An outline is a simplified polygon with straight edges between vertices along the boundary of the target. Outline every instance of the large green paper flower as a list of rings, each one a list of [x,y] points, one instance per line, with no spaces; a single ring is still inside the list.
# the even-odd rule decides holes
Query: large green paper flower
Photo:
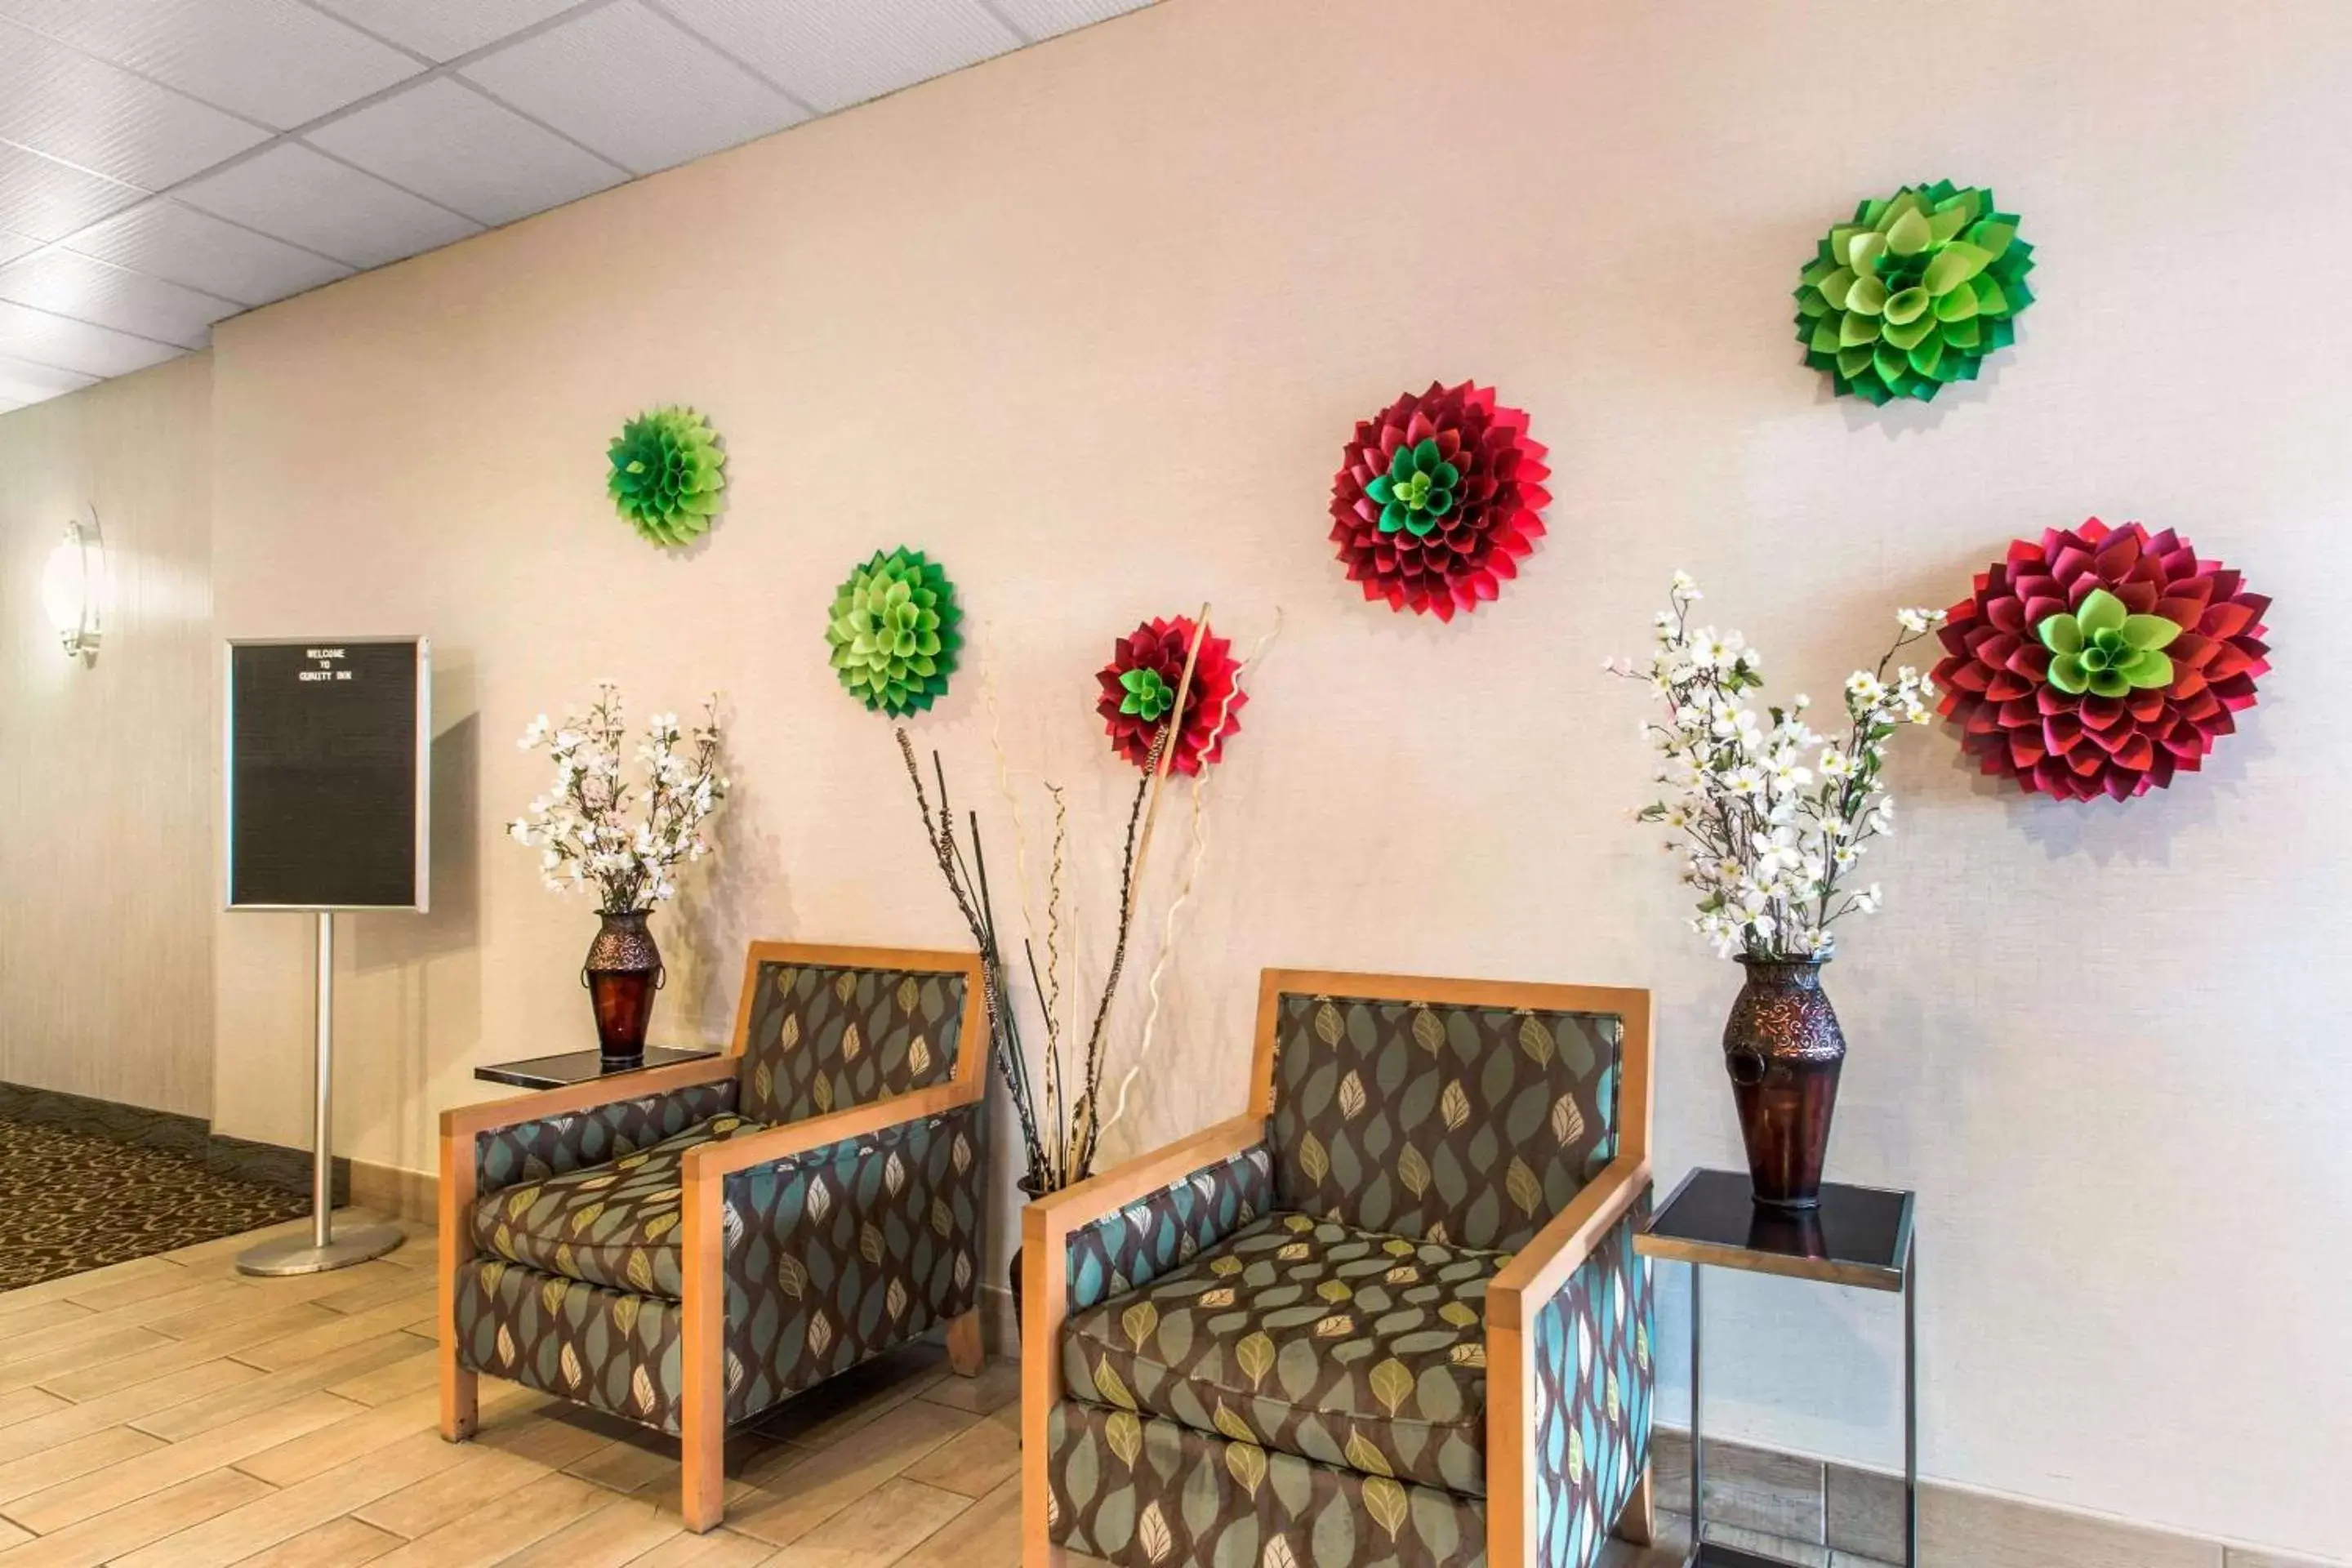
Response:
[[[947,690],[961,645],[960,613],[951,582],[920,552],[902,547],[886,554],[879,552],[852,573],[837,591],[825,636],[833,649],[830,661],[845,688],[868,708],[896,717],[928,708]]]
[[[1459,467],[1443,457],[1439,442],[1433,437],[1397,448],[1386,474],[1374,478],[1365,488],[1365,494],[1381,507],[1378,526],[1380,532],[1392,534],[1402,530],[1422,539],[1435,531],[1453,510],[1461,477]]]
[[[1853,223],[1832,227],[1800,279],[1797,330],[1810,364],[1831,374],[1836,389],[1882,405],[1894,396],[1930,399],[1948,384],[1975,379],[1986,355],[2012,342],[2015,318],[2033,299],[2023,280],[2032,265],[2032,246],[2017,237],[2018,216],[1996,211],[1991,191],[1941,181],[1860,204]]]
[[[2181,634],[2181,626],[2157,615],[2129,614],[2124,601],[2102,587],[2089,593],[2074,612],[2059,612],[2043,618],[2034,630],[2053,657],[2047,672],[2050,684],[2064,694],[2121,699],[2134,689],[2169,688],[2176,677],[2172,659],[2162,650]]]
[[[607,449],[612,468],[607,489],[619,511],[643,537],[658,545],[683,546],[708,530],[724,484],[724,456],[707,420],[690,409],[665,405],[630,420]]]

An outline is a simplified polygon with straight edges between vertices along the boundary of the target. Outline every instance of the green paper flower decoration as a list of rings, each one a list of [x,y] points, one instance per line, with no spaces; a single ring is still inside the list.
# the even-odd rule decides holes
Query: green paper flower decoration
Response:
[[[621,514],[643,537],[658,545],[681,546],[708,531],[724,484],[724,455],[708,421],[691,409],[665,405],[629,421],[607,449],[612,468],[607,489]]]
[[[1454,508],[1462,473],[1457,466],[1442,456],[1439,442],[1433,437],[1397,448],[1386,474],[1374,478],[1365,488],[1365,494],[1381,508],[1377,528],[1383,533],[1407,532],[1423,539],[1436,530]]]
[[[2050,684],[2064,694],[2119,699],[2137,689],[2169,688],[2175,679],[2173,660],[2163,651],[2183,630],[2177,623],[2155,615],[2129,613],[2123,600],[2102,587],[2089,593],[2074,611],[2052,614],[2038,624],[2035,634],[2053,656],[2048,671]]]
[[[1138,717],[1146,723],[1157,722],[1173,704],[1175,692],[1155,668],[1137,668],[1125,670],[1118,679],[1124,695],[1118,710],[1121,714]]]
[[[951,582],[920,552],[902,547],[886,554],[879,552],[852,573],[836,592],[825,636],[832,647],[830,662],[845,688],[868,708],[898,718],[929,707],[947,690],[961,645],[960,613]]]
[[[1896,395],[1928,400],[1948,384],[1976,379],[1984,357],[2013,342],[2015,318],[2034,298],[2022,279],[2032,266],[2032,246],[2017,237],[2018,216],[1996,211],[1991,191],[1941,181],[1860,204],[1853,222],[1832,228],[1800,280],[1796,327],[1810,365],[1831,374],[1835,388],[1881,405]]]

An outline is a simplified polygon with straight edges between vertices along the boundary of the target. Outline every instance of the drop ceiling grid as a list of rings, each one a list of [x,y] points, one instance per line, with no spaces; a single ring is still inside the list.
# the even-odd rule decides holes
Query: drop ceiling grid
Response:
[[[0,0],[0,408],[12,407],[203,346],[212,321],[504,223],[1147,4],[1150,0]]]

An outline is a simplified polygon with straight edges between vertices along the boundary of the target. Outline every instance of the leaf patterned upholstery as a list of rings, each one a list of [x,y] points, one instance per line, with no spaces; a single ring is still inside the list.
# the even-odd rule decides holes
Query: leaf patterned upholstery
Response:
[[[680,1162],[690,1148],[762,1130],[762,1124],[730,1114],[712,1119],[604,1164],[585,1166],[479,1197],[472,1214],[475,1246],[493,1256],[582,1282],[677,1300],[682,1299]]]
[[[740,1078],[742,1113],[770,1124],[788,1123],[951,1080],[961,1040],[967,981],[962,973],[805,964],[767,960],[756,965]]]
[[[1635,1253],[1633,1237],[1651,1208],[1647,1196],[1617,1226],[1538,1314],[1532,1349],[1536,1370],[1537,1542],[1541,1563],[1580,1565],[1594,1561],[1647,1463],[1655,1375],[1652,1354],[1653,1305],[1650,1261]]]
[[[1200,1170],[1070,1234],[1066,1273],[1070,1310],[1076,1311],[1127,1292],[1177,1266],[1272,1210],[1272,1163],[1269,1151],[1262,1143]]]
[[[1615,1154],[1615,1109],[1622,1021],[1612,1016],[1285,994],[1278,1000],[1272,1142],[1278,1205],[1373,1231],[1487,1250],[1517,1250],[1582,1189]]]
[[[1372,1234],[1290,1213],[1268,1216],[1137,1291],[1072,1316],[1064,1329],[1064,1375],[1070,1396],[1369,1475],[1483,1495],[1486,1483],[1484,1291],[1504,1257]]]
[[[733,1079],[722,1079],[491,1130],[476,1136],[477,1193],[491,1193],[524,1181],[536,1181],[625,1156],[718,1116],[737,1111],[738,1088]]]

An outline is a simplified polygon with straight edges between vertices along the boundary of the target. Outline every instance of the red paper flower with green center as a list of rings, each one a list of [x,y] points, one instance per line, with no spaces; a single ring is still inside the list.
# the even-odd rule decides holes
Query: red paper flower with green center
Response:
[[[1495,391],[1466,383],[1449,389],[1434,382],[1425,393],[1405,395],[1374,419],[1359,423],[1333,486],[1331,538],[1350,580],[1361,584],[1365,597],[1446,620],[1496,596],[1545,529],[1538,511],[1550,501],[1546,447],[1528,438],[1526,412],[1496,405]]]
[[[1180,616],[1152,619],[1116,643],[1113,661],[1097,674],[1101,693],[1097,705],[1117,753],[1140,768],[1148,764],[1152,745],[1167,723],[1176,722],[1171,768],[1189,776],[1221,760],[1223,742],[1239,729],[1238,713],[1248,699],[1238,684],[1240,667],[1232,656],[1229,640],[1212,634],[1202,638],[1181,716],[1171,715],[1196,627],[1192,618]]]
[[[2197,556],[2192,545],[2169,530],[2152,534],[2137,522],[2115,530],[2094,518],[2076,530],[2050,530],[2039,542],[2013,541],[2006,558],[1978,577],[1972,597],[1954,606],[1939,634],[1947,654],[1933,674],[1945,694],[1940,706],[1986,773],[2014,777],[2022,790],[2063,799],[2128,798],[2170,784],[2177,771],[2197,771],[2218,738],[2234,731],[2234,713],[2256,703],[2256,679],[2269,670],[2263,619],[2271,601],[2244,591],[2239,573]]]

